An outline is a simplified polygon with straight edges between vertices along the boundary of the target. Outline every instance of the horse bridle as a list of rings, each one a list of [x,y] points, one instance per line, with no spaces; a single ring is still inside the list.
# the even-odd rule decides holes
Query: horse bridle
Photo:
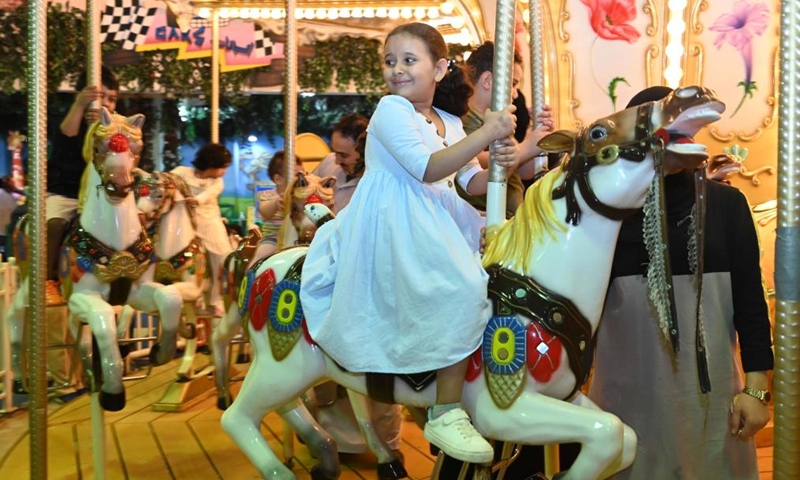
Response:
[[[567,222],[577,226],[580,221],[581,211],[573,187],[576,183],[584,200],[590,208],[605,217],[614,220],[622,220],[637,212],[639,208],[618,208],[603,203],[594,192],[589,179],[589,171],[595,166],[613,163],[621,156],[630,161],[638,163],[645,159],[648,151],[654,150],[659,158],[663,151],[664,142],[658,132],[654,134],[652,130],[651,117],[654,103],[647,103],[637,107],[637,119],[635,129],[635,140],[621,145],[609,145],[602,148],[594,155],[589,155],[581,149],[584,142],[579,142],[575,153],[564,166],[566,177],[564,183],[555,189],[552,194],[553,199],[566,198],[567,206]],[[590,133],[589,128],[583,127],[578,136],[582,141]]]
[[[130,142],[126,136],[122,133],[118,132],[111,136],[106,147],[106,152],[95,152],[93,159],[93,165],[101,179],[101,183],[96,187],[98,194],[101,189],[112,198],[123,199],[133,191],[136,185],[136,179],[125,185],[119,185],[106,179],[104,175],[105,166],[102,160],[109,152],[122,153],[129,150],[134,159],[133,168],[137,168],[139,161],[139,154],[134,154],[130,147]]]

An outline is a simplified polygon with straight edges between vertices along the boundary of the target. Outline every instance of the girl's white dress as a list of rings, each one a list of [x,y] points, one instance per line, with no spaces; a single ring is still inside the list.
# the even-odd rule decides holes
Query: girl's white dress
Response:
[[[404,97],[391,95],[381,100],[369,124],[366,148],[366,171],[347,208],[317,231],[303,267],[301,299],[310,336],[343,367],[354,372],[413,373],[440,369],[463,360],[478,348],[492,309],[486,297],[488,276],[482,268],[478,251],[483,219],[477,211],[457,195],[453,183],[456,176],[464,188],[480,167],[474,160],[454,175],[434,184],[422,183],[430,154],[465,137],[460,118],[437,109],[445,125],[444,139]]]
[[[224,255],[230,252],[233,248],[222,217],[218,202],[224,187],[224,182],[222,178],[213,178],[203,179],[196,177],[194,167],[180,166],[173,169],[171,173],[178,175],[186,182],[198,204],[195,210],[197,222],[197,235],[207,250],[218,255]]]

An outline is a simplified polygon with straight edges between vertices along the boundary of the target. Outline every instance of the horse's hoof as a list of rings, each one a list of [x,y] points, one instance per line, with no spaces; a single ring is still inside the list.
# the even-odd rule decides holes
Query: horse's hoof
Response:
[[[378,480],[395,480],[408,477],[407,473],[402,462],[398,459],[387,463],[379,463],[377,468]]]
[[[99,395],[99,401],[102,408],[107,411],[118,411],[122,410],[125,406],[126,402],[126,395],[124,390],[120,393],[109,393],[101,390]]]
[[[185,339],[190,340],[197,338],[196,331],[196,327],[194,324],[186,323],[182,323],[179,330],[179,334]]]
[[[341,473],[339,469],[333,474],[324,471],[324,469],[318,465],[316,465],[310,470],[312,480],[334,480],[338,479]]]
[[[228,399],[228,397],[218,397],[217,402],[217,408],[220,410],[225,411],[231,404],[231,403]]]
[[[17,395],[26,395],[30,393],[23,388],[23,382],[20,380],[14,380],[13,383],[13,393]]]

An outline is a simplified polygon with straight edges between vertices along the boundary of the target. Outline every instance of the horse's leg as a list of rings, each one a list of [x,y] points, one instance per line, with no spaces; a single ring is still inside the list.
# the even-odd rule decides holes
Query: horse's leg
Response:
[[[638,440],[635,431],[629,426],[623,423],[623,443],[622,454],[615,462],[610,465],[608,470],[602,474],[600,478],[606,478],[630,466],[634,461],[637,449]],[[571,402],[582,407],[592,409],[603,412],[603,410],[598,406],[587,396],[579,392],[575,399]]]
[[[255,332],[251,330],[251,341],[255,354],[253,362],[244,381],[238,397],[222,416],[221,421],[223,428],[256,467],[264,478],[285,479],[295,478],[292,472],[282,464],[270,448],[261,431],[261,422],[267,413],[289,404],[281,411],[290,423],[302,419],[302,412],[296,412],[296,403],[291,403],[303,392],[324,375],[326,366],[324,356],[318,348],[313,348],[301,339],[290,354],[280,362],[274,360],[267,338],[266,332]],[[333,477],[339,472],[329,471],[324,474]],[[305,427],[300,426],[297,431],[304,431]]]
[[[100,396],[100,404],[105,410],[118,411],[125,407],[125,391],[122,383],[123,369],[123,364],[117,343],[116,326],[116,317],[113,307],[101,298],[98,292],[73,292],[69,299],[68,306],[73,319],[89,324],[100,354],[100,359],[93,359],[100,362],[103,378]]]
[[[19,289],[15,294],[9,307],[5,315],[5,321],[9,339],[11,352],[11,369],[14,379],[14,389],[15,393],[25,393],[23,386],[23,380],[24,370],[22,364],[22,356],[24,351],[24,347],[23,343],[24,339],[25,317],[28,298],[28,280],[27,278],[21,282]]]
[[[383,480],[404,478],[408,476],[401,462],[394,452],[376,432],[373,420],[373,412],[368,397],[349,389],[347,391],[357,422],[370,450],[376,455],[378,462],[378,479]]]
[[[197,345],[197,316],[194,302],[188,301],[183,302],[184,321],[183,323],[184,331],[180,333],[186,340],[186,344],[181,364],[178,370],[178,378],[184,380],[192,377],[192,368]]]
[[[239,313],[237,304],[234,301],[229,307],[225,316],[221,318],[213,330],[211,338],[212,348],[215,370],[215,381],[218,399],[217,404],[219,409],[224,410],[230,405],[232,400],[229,388],[229,374],[230,340],[240,331],[242,322]]]
[[[615,415],[551,398],[537,393],[525,392],[507,409],[500,409],[494,403],[486,389],[468,401],[468,407],[473,416],[473,422],[480,432],[488,437],[524,444],[578,443],[582,445],[581,452],[572,466],[559,480],[583,480],[604,478],[629,466],[633,458],[626,452],[631,448],[635,449],[635,437],[630,430],[626,432],[624,424]]]
[[[160,330],[159,339],[152,345],[150,353],[150,362],[155,365],[162,365],[168,363],[174,356],[177,346],[177,336],[183,302],[180,292],[175,286],[166,286],[152,282],[147,282],[134,289],[129,296],[128,303],[138,310],[149,312],[158,311]]]
[[[341,471],[336,442],[319,424],[302,402],[298,398],[277,409],[282,419],[296,431],[314,457],[320,462],[311,469],[313,479],[335,479],[339,477]],[[291,460],[286,457],[286,461]]]

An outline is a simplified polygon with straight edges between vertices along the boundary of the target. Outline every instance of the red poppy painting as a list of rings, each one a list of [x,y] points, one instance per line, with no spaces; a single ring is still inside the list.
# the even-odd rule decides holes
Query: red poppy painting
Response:
[[[588,8],[590,25],[596,36],[592,44],[591,50],[593,51],[599,40],[610,41],[622,41],[634,44],[642,34],[630,24],[636,19],[637,13],[634,0],[580,0]],[[615,111],[617,98],[616,91],[617,85],[621,82],[629,85],[627,78],[620,76],[615,76],[605,86],[598,78],[592,68],[592,73],[598,86],[611,100]]]

